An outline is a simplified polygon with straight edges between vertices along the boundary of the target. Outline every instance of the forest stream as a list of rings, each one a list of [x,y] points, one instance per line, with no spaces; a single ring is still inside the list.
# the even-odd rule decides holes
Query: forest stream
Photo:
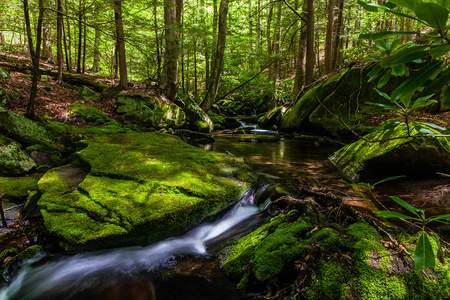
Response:
[[[81,299],[239,299],[235,285],[222,274],[217,256],[218,249],[249,232],[257,226],[268,220],[267,207],[272,199],[264,199],[264,191],[270,186],[276,185],[279,191],[295,196],[299,186],[315,186],[326,183],[320,181],[321,177],[333,178],[332,172],[338,174],[327,161],[327,157],[336,150],[336,146],[327,146],[316,143],[282,139],[274,143],[252,143],[238,142],[238,136],[221,134],[216,136],[217,142],[205,145],[205,149],[220,152],[230,152],[235,155],[243,157],[252,168],[260,174],[258,182],[232,207],[186,231],[182,236],[175,237],[144,247],[131,247],[84,253],[73,256],[64,256],[48,253],[41,253],[24,264],[6,288],[0,291],[0,300]]]

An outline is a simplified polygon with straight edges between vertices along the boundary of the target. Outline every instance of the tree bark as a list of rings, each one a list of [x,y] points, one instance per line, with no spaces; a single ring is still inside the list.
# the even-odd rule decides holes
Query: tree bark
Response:
[[[79,0],[79,5],[78,24],[78,52],[77,67],[76,71],[77,73],[81,73],[81,68],[82,50],[82,27],[83,29],[82,22],[83,13],[82,4],[82,0]]]
[[[164,64],[163,69],[161,89],[169,100],[174,101],[176,97],[178,88],[179,54],[180,24],[182,9],[182,2],[179,0],[165,0],[164,12],[165,26],[165,33],[166,47],[164,55]]]
[[[63,85],[63,62],[64,64],[63,56],[62,41],[63,25],[62,4],[62,0],[57,0],[57,12],[58,10],[57,19],[57,56],[58,72],[57,81],[59,85]]]
[[[343,40],[344,20],[343,16],[345,0],[338,0],[338,14],[336,28],[336,32],[333,49],[333,53],[332,70],[336,69],[338,65],[342,63],[342,55],[341,51],[343,47]]]
[[[332,58],[333,52],[333,43],[334,13],[335,5],[334,0],[328,0],[327,15],[327,19],[326,36],[324,48],[324,75],[326,75],[332,72],[333,56]]]
[[[66,17],[66,21],[67,27],[66,29],[68,41],[67,40],[68,48],[68,57],[66,54],[66,61],[67,59],[66,67],[68,72],[72,71],[72,56],[71,45],[72,47],[71,38],[71,29],[69,19],[70,18]],[[65,3],[65,11],[66,15],[68,14],[68,10],[67,5],[68,0],[66,0]],[[63,40],[66,42],[66,39]]]
[[[306,0],[307,4],[306,19],[306,51],[305,74],[305,84],[308,85],[313,82],[315,58],[314,47],[314,0]]]
[[[99,50],[100,42],[100,28],[99,24],[96,24],[95,29],[94,47],[93,54],[94,54],[94,58],[92,70],[95,74],[96,73],[100,71],[100,48]],[[98,16],[100,13],[100,7],[99,3],[95,3],[94,13],[97,21],[98,23]]]
[[[155,37],[156,46],[157,66],[157,77],[156,82],[157,80],[157,86],[161,85],[160,84],[161,76],[161,60],[162,62],[161,55],[161,50],[159,36],[158,24],[157,15],[157,0],[154,0],[153,3],[154,7],[153,11],[154,15]]]
[[[114,0],[115,23],[116,27],[116,33],[118,53],[119,63],[119,68],[120,80],[118,86],[119,90],[124,90],[128,88],[127,69],[126,58],[125,43],[123,27],[122,16],[122,0]]]
[[[221,0],[219,9],[218,32],[217,45],[215,57],[214,67],[212,71],[212,82],[208,89],[206,93],[206,97],[202,103],[201,107],[205,112],[209,111],[217,96],[221,75],[222,71],[226,40],[227,23],[228,7],[229,0]]]
[[[36,41],[36,46],[34,49],[32,39],[30,22],[28,6],[28,0],[24,0],[24,12],[25,16],[28,39],[30,50],[30,54],[32,58],[33,67],[32,76],[32,84],[30,92],[29,100],[26,114],[28,118],[33,119],[35,118],[34,108],[35,100],[37,92],[37,85],[40,78],[39,61],[40,55],[41,41],[42,27],[42,23],[44,11],[42,0],[39,0],[39,14],[37,26]]]
[[[297,55],[296,62],[296,71],[294,85],[291,98],[296,101],[301,91],[305,81],[305,75],[304,64],[305,56],[306,34],[306,24],[302,19],[300,25],[301,26],[300,30],[300,34],[299,38]],[[304,1],[302,10],[304,13],[307,9],[307,3],[308,2]]]

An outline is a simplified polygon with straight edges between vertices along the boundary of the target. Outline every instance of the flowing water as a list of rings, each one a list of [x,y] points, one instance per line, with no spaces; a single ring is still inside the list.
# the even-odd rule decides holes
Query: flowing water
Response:
[[[225,299],[229,300],[238,299],[234,283],[229,282],[222,273],[217,259],[212,253],[230,240],[239,238],[267,220],[266,208],[271,199],[265,199],[264,192],[270,184],[277,184],[286,190],[296,191],[293,181],[304,180],[309,184],[314,182],[309,173],[320,173],[329,174],[328,166],[322,162],[336,149],[286,140],[275,143],[264,144],[238,143],[235,137],[220,136],[218,142],[205,146],[211,150],[223,152],[228,151],[238,156],[243,156],[254,169],[261,173],[270,174],[261,178],[233,207],[189,230],[183,235],[165,240],[146,247],[131,247],[79,254],[72,256],[60,256],[48,254],[41,254],[26,262],[7,286],[0,291],[0,300],[111,299],[115,300],[162,299],[192,299],[201,300]]]

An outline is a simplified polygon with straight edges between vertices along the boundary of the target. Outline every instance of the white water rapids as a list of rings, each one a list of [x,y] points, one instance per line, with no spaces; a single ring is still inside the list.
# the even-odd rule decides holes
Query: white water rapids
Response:
[[[201,224],[182,236],[168,239],[146,247],[131,247],[79,254],[71,257],[66,257],[56,261],[45,263],[39,266],[32,266],[33,259],[26,263],[14,278],[9,286],[0,291],[0,300],[8,300],[19,299],[23,300],[62,299],[59,295],[64,295],[64,299],[83,299],[79,297],[85,291],[104,288],[105,282],[119,282],[123,279],[141,272],[150,272],[175,263],[174,259],[178,256],[185,255],[207,255],[207,243],[215,239],[246,219],[257,214],[262,210],[255,205],[255,195],[266,187],[249,190],[231,210],[214,222]],[[39,261],[39,257],[34,259],[34,264]]]

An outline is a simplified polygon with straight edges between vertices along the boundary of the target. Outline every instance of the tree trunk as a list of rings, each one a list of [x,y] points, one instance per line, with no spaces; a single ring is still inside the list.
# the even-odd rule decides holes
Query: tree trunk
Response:
[[[281,29],[281,20],[283,3],[284,2],[280,1],[278,3],[276,19],[276,23],[274,29],[273,41],[272,46],[272,54],[276,56],[278,55],[280,51]],[[273,64],[271,78],[272,83],[272,87],[275,97],[277,96],[276,93],[276,85],[279,73],[280,67],[280,60],[277,56],[275,59],[276,59],[275,63]]]
[[[306,51],[305,74],[305,84],[308,86],[313,82],[315,58],[314,47],[314,0],[306,0],[307,4],[306,19]]]
[[[249,51],[252,52],[253,50],[253,25],[252,8],[252,0],[248,0],[248,18],[249,22],[248,26],[249,34]]]
[[[179,0],[165,0],[164,12],[165,26],[165,33],[166,47],[164,55],[164,64],[163,69],[161,89],[169,100],[174,101],[176,97],[178,88],[179,50],[180,28],[180,24],[182,9],[182,2]]]
[[[267,18],[266,36],[267,44],[268,55],[271,56],[272,54],[272,50],[273,50],[271,42],[271,26],[273,11],[273,3],[271,3],[269,8],[269,12]]]
[[[258,0],[258,9],[257,16],[256,33],[256,52],[259,53],[260,51],[261,33],[261,0]]]
[[[66,29],[68,41],[68,58],[66,53],[66,59],[67,61],[66,66],[68,72],[72,71],[72,56],[71,45],[72,47],[71,38],[71,29],[69,19],[70,18],[66,17],[67,28]],[[65,3],[65,13],[68,14],[68,10],[67,5],[68,0],[66,0]]]
[[[336,33],[334,43],[333,51],[333,55],[332,70],[335,70],[342,62],[342,55],[341,50],[343,47],[343,40],[344,20],[343,16],[345,0],[338,0],[338,15],[336,27]]]
[[[327,11],[327,19],[326,36],[324,48],[324,75],[326,75],[332,72],[333,58],[332,59],[333,51],[333,43],[334,13],[335,5],[334,0],[329,0],[327,4],[328,4]]]
[[[52,50],[51,41],[51,30],[50,23],[46,22],[43,26],[42,48],[41,55],[41,59],[45,60],[46,61],[54,61],[54,58]]]
[[[58,72],[57,81],[59,85],[63,85],[63,62],[64,64],[63,56],[62,41],[63,25],[62,4],[62,0],[57,0],[57,12],[58,10],[57,19],[57,56]]]
[[[83,13],[82,4],[82,0],[79,0],[79,5],[78,24],[78,51],[77,68],[76,72],[79,73],[81,73],[81,62],[82,56],[81,58],[82,52],[82,21]]]
[[[82,68],[82,73],[85,73],[86,71],[86,53],[87,35],[87,27],[88,26],[84,25],[83,42],[83,51]],[[86,25],[86,14],[84,14],[84,22]]]
[[[27,30],[28,39],[30,51],[30,54],[32,58],[33,67],[32,76],[32,83],[28,105],[26,114],[28,118],[33,119],[35,118],[34,107],[35,100],[37,92],[37,85],[40,78],[39,61],[40,55],[41,39],[42,27],[42,23],[44,11],[42,0],[39,0],[39,14],[37,26],[36,41],[36,46],[34,49],[33,45],[30,22],[28,6],[28,0],[24,0],[24,11]]]
[[[212,72],[212,82],[208,89],[206,93],[206,97],[202,103],[201,107],[205,112],[209,111],[217,96],[221,75],[222,71],[224,54],[225,50],[226,36],[227,26],[228,4],[228,0],[221,0],[219,10],[218,31],[217,46],[216,51],[214,65]]]
[[[92,70],[95,74],[96,73],[100,71],[100,52],[99,48],[100,44],[100,28],[98,24],[96,24],[95,29],[94,48],[93,53],[94,51],[94,58]],[[99,21],[98,17],[100,13],[100,7],[99,3],[95,3],[95,4],[94,12],[97,23]]]
[[[300,93],[304,84],[305,75],[304,64],[305,56],[306,34],[307,29],[306,24],[302,19],[301,24],[297,55],[296,62],[296,71],[294,85],[291,98],[296,101]],[[307,11],[307,3],[308,2],[304,1],[302,10],[303,12]]]
[[[119,90],[124,90],[128,88],[127,69],[126,58],[125,43],[123,27],[122,16],[122,0],[115,0],[114,3],[115,20],[116,32],[117,43],[119,63],[120,80],[118,86]]]
[[[157,77],[156,82],[157,80],[157,86],[161,85],[160,84],[161,76],[161,49],[160,45],[158,28],[157,13],[157,0],[154,0],[153,4],[154,6],[153,12],[154,14],[155,38],[156,46],[157,66]]]

